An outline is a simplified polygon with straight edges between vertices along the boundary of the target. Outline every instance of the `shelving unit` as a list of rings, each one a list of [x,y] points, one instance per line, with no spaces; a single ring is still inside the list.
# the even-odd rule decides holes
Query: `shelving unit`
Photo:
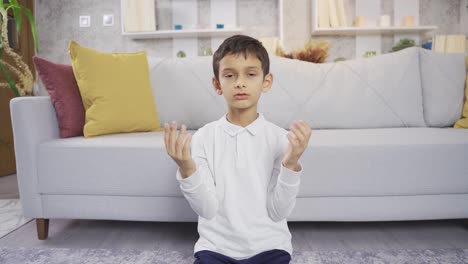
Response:
[[[311,27],[311,34],[314,36],[330,36],[337,35],[356,36],[356,57],[361,57],[367,51],[376,51],[377,54],[381,54],[381,35],[393,34],[395,45],[401,38],[413,38],[418,46],[420,34],[430,32],[437,29],[437,26],[429,25],[419,25],[419,0],[394,0],[392,24],[394,25],[389,27],[381,27],[377,26],[381,14],[380,7],[380,0],[355,0],[355,16],[365,16],[369,21],[373,21],[377,24],[364,27],[352,27],[318,28],[318,0],[312,0]],[[415,26],[408,27],[401,25],[400,21],[402,21],[404,17],[409,15],[414,16],[415,22]],[[347,23],[353,25],[354,17],[347,17]]]
[[[438,28],[435,26],[419,26],[411,27],[395,26],[390,27],[352,27],[330,28],[325,28],[315,29],[312,33],[312,35],[355,35],[386,34],[409,33],[414,33],[419,34],[429,32]]]
[[[151,39],[172,38],[173,46],[173,56],[175,57],[178,51],[184,51],[187,57],[198,56],[198,37],[211,37],[211,46],[212,50],[216,50],[219,46],[222,40],[229,36],[242,33],[244,29],[236,27],[236,0],[221,0],[211,1],[211,23],[210,28],[198,29],[164,30],[137,32],[125,32],[124,24],[125,16],[123,0],[121,0],[121,34],[131,39]],[[197,0],[172,0],[172,25],[179,24],[185,26],[190,25],[195,26],[198,22],[198,11]],[[226,26],[222,29],[217,29],[215,24],[223,24]]]
[[[237,25],[237,0],[211,0],[210,3],[210,11],[211,27],[215,28],[217,24],[223,24],[229,28],[235,28]],[[211,48],[213,52],[218,49],[218,48],[227,35],[216,35],[211,38]],[[232,33],[241,33],[243,29],[239,29],[239,30]]]
[[[240,33],[244,30],[240,28],[235,28],[231,29],[197,29],[175,30],[162,30],[146,32],[123,32],[122,35],[127,36],[132,39],[146,39],[165,38],[202,37],[210,37],[229,36],[235,34]]]

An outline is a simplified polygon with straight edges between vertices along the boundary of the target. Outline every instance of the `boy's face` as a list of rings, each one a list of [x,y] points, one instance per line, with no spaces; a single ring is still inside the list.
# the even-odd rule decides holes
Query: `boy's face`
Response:
[[[219,81],[214,76],[212,81],[215,91],[220,95],[224,95],[230,109],[247,109],[256,106],[262,92],[266,92],[271,88],[273,77],[270,72],[264,78],[261,62],[255,55],[248,55],[246,59],[241,52],[240,54],[229,54],[222,58],[219,64]]]

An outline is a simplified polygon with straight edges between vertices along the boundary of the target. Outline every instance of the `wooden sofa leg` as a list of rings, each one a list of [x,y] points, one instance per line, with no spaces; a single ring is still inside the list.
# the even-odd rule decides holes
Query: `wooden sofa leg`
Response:
[[[46,240],[48,236],[49,223],[49,219],[36,219],[37,233],[39,241],[40,240]]]

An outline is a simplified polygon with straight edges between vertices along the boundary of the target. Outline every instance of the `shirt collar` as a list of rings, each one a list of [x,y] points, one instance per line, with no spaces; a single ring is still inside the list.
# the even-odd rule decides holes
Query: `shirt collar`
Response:
[[[227,120],[227,114],[224,114],[219,120],[224,129],[229,135],[234,136],[235,136],[245,130],[246,130],[252,134],[252,135],[256,135],[264,126],[265,119],[262,113],[259,113],[259,115],[256,120],[255,120],[250,124],[244,128],[244,127],[237,125],[232,123]]]

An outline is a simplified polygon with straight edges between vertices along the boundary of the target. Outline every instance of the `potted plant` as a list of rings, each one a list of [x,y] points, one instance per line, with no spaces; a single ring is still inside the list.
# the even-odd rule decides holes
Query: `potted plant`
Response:
[[[9,45],[8,32],[8,10],[12,9],[17,32],[21,32],[23,12],[30,24],[34,43],[34,48],[35,52],[38,52],[38,43],[36,26],[33,14],[29,9],[19,4],[17,0],[8,0],[6,1],[0,1],[0,11],[1,15],[0,20],[1,25],[0,48],[0,71],[5,77],[8,83],[0,83],[0,87],[4,88],[7,87],[11,88],[15,95],[15,96],[32,95],[32,90],[34,79],[30,69],[26,63],[22,60],[21,56],[14,51]],[[11,56],[15,64],[7,62],[4,58],[5,55]],[[12,77],[12,73],[18,77],[18,83],[15,83]]]
[[[281,46],[278,46],[275,53],[277,56],[311,62],[314,63],[324,63],[328,57],[329,42],[324,40],[318,40],[310,39],[304,46],[304,48],[296,50],[291,53],[286,53]]]
[[[24,26],[22,27],[23,14],[26,18],[30,25],[34,43],[34,50],[38,53],[37,32],[34,17],[31,11],[24,6],[19,4],[17,0],[0,0],[0,76],[3,76],[2,80],[6,80],[0,82],[0,176],[9,175],[16,172],[12,127],[10,113],[9,102],[13,97],[29,95],[33,95],[33,89],[34,79],[28,64],[25,63],[20,55],[11,48],[8,37],[8,12],[12,12],[15,23],[16,30],[19,34]]]

